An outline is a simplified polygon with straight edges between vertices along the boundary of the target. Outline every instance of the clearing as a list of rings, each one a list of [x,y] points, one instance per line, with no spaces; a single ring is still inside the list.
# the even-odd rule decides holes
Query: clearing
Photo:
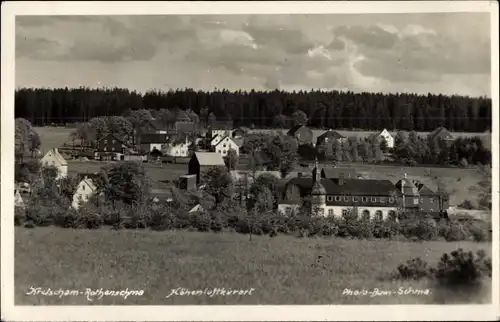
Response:
[[[421,257],[434,266],[444,252],[449,252],[460,248],[473,251],[484,249],[491,257],[491,243],[462,242],[458,243],[436,242],[411,243],[382,240],[369,241],[327,238],[308,238],[253,236],[251,241],[247,235],[231,233],[218,234],[180,231],[158,232],[147,231],[75,230],[55,228],[40,228],[30,229],[15,227],[15,305],[95,304],[100,305],[124,304],[138,305],[229,304],[417,304],[490,300],[491,289],[486,289],[480,294],[462,296],[450,291],[436,289],[425,282],[379,282],[379,277],[395,270],[399,264],[413,257]],[[90,302],[83,296],[54,297],[25,295],[30,286],[55,289],[74,289],[83,291],[87,288],[144,290],[143,297],[130,297],[126,300],[118,297],[108,297]],[[255,289],[251,296],[174,296],[165,298],[174,289],[181,287],[193,290],[209,288]],[[400,287],[418,289],[430,288],[432,295],[380,296],[346,296],[341,293],[347,288],[354,290],[398,290]]]

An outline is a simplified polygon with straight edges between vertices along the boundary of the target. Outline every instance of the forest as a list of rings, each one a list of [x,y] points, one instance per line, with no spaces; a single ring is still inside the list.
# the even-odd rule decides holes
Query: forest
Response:
[[[116,88],[92,89],[83,87],[54,89],[38,88],[18,88],[15,94],[15,117],[25,118],[35,126],[56,125],[78,122],[86,122],[95,117],[126,115],[134,110],[145,109],[153,111],[163,109],[176,109],[192,111],[199,115],[200,123],[207,124],[210,115],[214,115],[218,121],[232,120],[235,126],[243,126],[265,128],[289,127],[292,121],[292,115],[300,111],[307,115],[308,125],[314,128],[324,128],[370,131],[384,129],[428,132],[442,125],[452,132],[478,132],[491,131],[492,107],[491,99],[484,97],[403,94],[361,93],[333,91],[300,91],[296,92],[274,91],[237,91],[217,90],[209,92],[190,89],[163,91],[150,91],[143,94],[125,89]]]

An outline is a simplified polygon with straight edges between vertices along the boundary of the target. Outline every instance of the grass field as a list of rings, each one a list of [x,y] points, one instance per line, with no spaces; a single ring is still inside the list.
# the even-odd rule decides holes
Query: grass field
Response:
[[[379,277],[395,270],[398,265],[410,258],[420,256],[434,266],[443,253],[455,250],[460,247],[474,251],[482,248],[491,255],[491,244],[431,242],[418,243],[387,241],[365,241],[341,239],[302,239],[285,236],[271,238],[266,236],[250,238],[244,235],[229,233],[222,234],[189,232],[113,231],[103,229],[95,231],[46,228],[26,229],[15,228],[15,305],[80,304],[134,304],[138,305],[227,304],[408,304],[453,303],[463,301],[481,302],[489,300],[489,289],[483,290],[481,294],[460,294],[435,288],[425,282],[406,282],[402,284],[378,280]],[[126,300],[118,297],[107,297],[90,302],[83,296],[55,297],[29,296],[25,295],[31,286],[83,290],[89,288],[145,290],[143,297],[130,297]],[[173,289],[179,287],[191,289],[217,288],[246,289],[255,288],[251,296],[175,296],[165,298]],[[400,287],[418,289],[430,288],[431,295],[375,296],[347,296],[342,294],[345,289],[358,290],[378,288],[382,290],[396,290]]]

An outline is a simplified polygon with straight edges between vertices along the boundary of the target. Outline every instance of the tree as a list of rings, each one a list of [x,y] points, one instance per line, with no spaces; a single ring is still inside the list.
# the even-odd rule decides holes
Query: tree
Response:
[[[273,200],[276,202],[278,199],[278,187],[277,187],[279,179],[274,176],[275,175],[265,173],[255,178],[254,177],[254,181],[251,185],[249,191],[249,199],[247,205],[249,209],[253,209],[259,198],[259,194],[266,188],[272,193]],[[277,205],[273,204],[273,207]]]
[[[297,160],[297,145],[293,138],[283,135],[279,135],[268,141],[266,145],[263,149],[266,159],[268,168],[269,168],[281,171],[282,177],[284,177],[292,171],[296,164]]]
[[[236,169],[237,164],[238,166],[239,157],[235,150],[233,149],[229,149],[227,156],[224,157],[224,159],[225,163],[229,170],[233,170]]]
[[[308,121],[308,117],[305,112],[301,110],[297,110],[292,114],[292,118],[296,126],[297,125],[306,125]]]
[[[260,213],[268,212],[273,210],[275,203],[274,197],[272,191],[267,187],[261,187],[260,191],[257,196],[256,200],[255,207]]]
[[[30,134],[29,147],[30,153],[31,151],[31,156],[34,157],[35,151],[36,151],[40,148],[41,144],[41,141],[39,136],[37,132],[33,130]]]
[[[104,174],[102,179],[99,184],[101,189],[105,193],[108,200],[114,201],[120,201],[130,205],[136,203],[141,203],[147,196],[149,188],[149,184],[146,178],[144,167],[141,163],[130,161],[124,161],[104,168]]]
[[[113,116],[105,118],[107,125],[107,132],[114,135],[119,139],[126,141],[127,138],[132,135],[132,131],[133,127],[131,122],[124,117],[120,116]]]
[[[385,138],[382,138],[380,144],[380,150],[385,153],[386,151],[387,153],[388,145],[388,144]]]
[[[208,116],[208,125],[210,126],[214,126],[216,122],[217,119],[214,113],[212,111]]]
[[[230,175],[228,171],[224,168],[220,167],[212,167],[202,174],[201,182],[205,185],[204,190],[208,193],[214,196],[216,205],[221,204],[225,200],[231,197],[230,190],[232,184],[232,180]]]
[[[275,126],[279,128],[285,128],[287,125],[288,118],[285,115],[281,114],[275,118]]]

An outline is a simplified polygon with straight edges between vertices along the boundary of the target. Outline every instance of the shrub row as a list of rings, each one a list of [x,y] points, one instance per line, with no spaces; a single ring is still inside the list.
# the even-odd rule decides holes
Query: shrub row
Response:
[[[52,225],[65,228],[79,228],[94,229],[104,226],[109,226],[114,228],[139,229],[149,228],[156,231],[186,229],[202,231],[235,231],[239,233],[261,235],[292,234],[302,237],[325,236],[333,236],[366,239],[371,238],[425,240],[432,240],[443,239],[449,241],[459,241],[464,240],[485,241],[491,238],[487,224],[470,220],[460,222],[452,220],[443,220],[437,223],[433,218],[412,217],[401,219],[397,222],[389,220],[366,220],[351,216],[340,218],[329,216],[311,216],[296,214],[288,216],[271,212],[255,214],[245,212],[241,210],[216,210],[209,212],[188,213],[187,209],[177,209],[170,207],[148,206],[139,206],[133,207],[121,204],[97,206],[90,205],[82,207],[77,211],[72,209],[55,206],[29,206],[25,209],[16,209],[15,224],[30,227]]]

